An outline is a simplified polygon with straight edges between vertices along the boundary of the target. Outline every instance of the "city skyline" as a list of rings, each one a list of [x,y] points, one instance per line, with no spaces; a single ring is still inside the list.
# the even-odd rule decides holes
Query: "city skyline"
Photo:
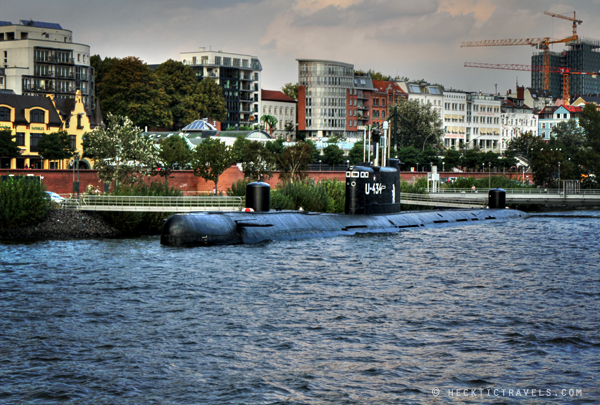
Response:
[[[512,0],[427,0],[417,3],[393,0],[214,0],[197,1],[130,0],[90,3],[71,0],[11,0],[0,2],[0,20],[16,23],[26,19],[56,23],[73,32],[73,42],[90,45],[92,55],[99,54],[101,58],[135,56],[150,64],[159,64],[169,59],[180,60],[180,52],[190,52],[202,48],[257,56],[263,65],[262,88],[274,90],[289,82],[297,82],[297,59],[305,58],[333,60],[353,64],[356,70],[372,69],[391,76],[405,76],[415,80],[422,79],[456,89],[494,93],[496,83],[498,92],[514,91],[517,79],[520,85],[530,86],[530,74],[525,72],[464,68],[464,62],[529,64],[535,49],[529,46],[460,48],[461,41],[539,37],[566,38],[572,34],[572,22],[544,15],[544,10],[571,16],[574,10],[583,22],[577,29],[581,37],[600,39],[600,29],[595,22],[600,16],[600,0],[573,0],[560,2],[539,0],[523,2]],[[552,51],[564,50],[564,45],[554,45]]]

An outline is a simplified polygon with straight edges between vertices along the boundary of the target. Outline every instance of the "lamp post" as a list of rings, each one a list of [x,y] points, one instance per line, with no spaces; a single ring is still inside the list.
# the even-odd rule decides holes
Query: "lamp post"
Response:
[[[349,160],[346,160],[347,166],[348,169],[349,167]]]
[[[321,171],[321,162],[323,161],[319,160],[319,171]]]
[[[491,162],[488,162],[488,189],[491,189]]]

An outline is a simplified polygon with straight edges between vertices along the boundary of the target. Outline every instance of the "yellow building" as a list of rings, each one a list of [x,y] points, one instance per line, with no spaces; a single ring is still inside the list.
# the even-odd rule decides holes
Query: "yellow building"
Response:
[[[22,169],[26,168],[45,169],[52,169],[67,168],[71,166],[73,158],[62,161],[49,161],[43,158],[38,152],[37,145],[43,134],[48,134],[64,130],[71,136],[71,145],[81,157],[83,149],[83,135],[95,127],[95,120],[86,109],[83,103],[81,94],[78,90],[74,99],[52,99],[52,95],[48,97],[38,96],[26,96],[10,94],[0,94],[0,130],[11,130],[17,137],[17,142],[22,152],[20,157],[11,159],[0,157],[0,168],[7,169]],[[80,169],[92,168],[92,164],[84,158],[80,163]]]

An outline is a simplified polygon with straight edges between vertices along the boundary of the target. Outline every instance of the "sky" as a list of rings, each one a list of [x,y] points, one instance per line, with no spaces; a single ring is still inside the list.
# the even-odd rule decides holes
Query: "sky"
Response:
[[[549,37],[561,39],[572,35],[572,22],[544,15],[544,11],[571,15],[575,11],[583,23],[577,27],[579,36],[600,40],[600,0],[274,0],[0,0],[0,20],[16,23],[23,19],[57,23],[73,32],[73,42],[90,45],[92,54],[108,57],[136,56],[149,64],[159,64],[169,59],[180,60],[180,52],[191,52],[203,47],[214,50],[257,56],[263,65],[262,88],[270,90],[278,90],[286,83],[296,83],[298,78],[297,59],[321,59],[352,63],[356,70],[373,70],[389,75],[442,84],[446,88],[489,93],[515,91],[516,84],[530,86],[530,73],[517,71],[464,68],[464,62],[530,64],[535,49],[529,46],[461,48],[461,41]],[[552,51],[563,51],[564,45],[552,45]]]

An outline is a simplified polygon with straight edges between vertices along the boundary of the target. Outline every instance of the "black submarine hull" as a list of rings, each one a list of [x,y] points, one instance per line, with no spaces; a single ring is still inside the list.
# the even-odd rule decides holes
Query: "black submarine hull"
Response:
[[[520,210],[504,209],[481,209],[479,210],[453,210],[354,215],[335,214],[289,211],[251,212],[208,212],[173,215],[164,223],[161,238],[161,244],[176,246],[202,246],[236,244],[253,244],[269,241],[281,241],[375,233],[396,233],[404,230],[453,226],[524,218],[528,215]]]

